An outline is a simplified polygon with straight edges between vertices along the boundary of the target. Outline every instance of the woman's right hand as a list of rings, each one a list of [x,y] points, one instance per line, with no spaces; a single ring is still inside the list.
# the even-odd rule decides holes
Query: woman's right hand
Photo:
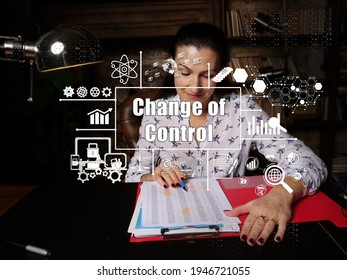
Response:
[[[156,181],[163,187],[167,189],[167,188],[171,187],[175,188],[180,186],[180,182],[185,179],[184,176],[178,167],[175,164],[169,167],[160,165],[155,168],[154,173],[155,174],[148,174],[144,175],[141,177],[141,181]]]

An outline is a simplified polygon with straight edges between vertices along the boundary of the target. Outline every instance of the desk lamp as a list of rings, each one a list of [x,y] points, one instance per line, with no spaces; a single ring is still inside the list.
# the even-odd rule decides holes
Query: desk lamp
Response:
[[[28,42],[23,40],[21,36],[12,37],[0,36],[0,60],[14,61],[21,62],[29,61],[30,65],[30,96],[28,101],[32,101],[32,95],[33,71],[32,66],[35,62],[37,69],[41,72],[47,72],[98,63],[103,61],[102,56],[103,54],[101,45],[98,39],[89,31],[85,27],[76,25],[61,25],[40,37],[37,42]]]

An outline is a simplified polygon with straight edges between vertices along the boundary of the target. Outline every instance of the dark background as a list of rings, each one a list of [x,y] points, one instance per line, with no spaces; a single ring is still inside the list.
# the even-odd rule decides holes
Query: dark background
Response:
[[[62,96],[62,88],[67,85],[106,86],[112,87],[117,86],[116,82],[109,79],[109,61],[123,53],[137,54],[139,50],[152,51],[145,61],[149,65],[158,57],[165,57],[165,51],[169,45],[172,36],[129,38],[122,38],[128,34],[117,36],[102,36],[100,40],[104,48],[106,60],[105,64],[55,72],[48,75],[39,73],[34,66],[34,102],[26,102],[30,92],[29,83],[29,63],[23,63],[0,61],[0,154],[1,158],[0,169],[0,184],[35,184],[41,182],[54,181],[64,177],[77,176],[69,170],[70,165],[69,160],[74,148],[74,137],[84,137],[83,133],[76,134],[76,127],[84,127],[87,119],[85,115],[90,109],[90,105],[85,102],[66,103],[58,101]],[[25,40],[35,41],[46,32],[52,29],[54,23],[64,23],[64,19],[46,12],[47,7],[59,5],[67,9],[76,5],[90,5],[103,3],[140,5],[141,1],[113,1],[109,0],[97,1],[71,1],[63,0],[40,4],[38,0],[13,0],[2,4],[0,11],[0,35],[6,35],[10,36],[21,35]],[[334,99],[328,104],[328,121],[324,122],[317,121],[304,123],[300,120],[290,127],[293,134],[302,140],[322,157],[330,168],[335,147],[344,147],[345,123],[336,125],[334,121]],[[336,96],[331,91],[336,91],[338,80],[334,72],[338,67],[336,48],[332,52],[328,45],[326,49],[327,56],[322,67],[327,74],[326,80],[323,81],[326,96]],[[333,17],[333,34],[324,34],[334,41],[338,39],[339,24],[343,24],[340,18]],[[305,45],[310,37],[298,38],[296,43]],[[245,1],[245,5],[263,5],[256,1]],[[341,1],[327,1],[336,8]],[[339,138],[335,137],[335,131],[343,131]],[[301,1],[291,0],[290,5],[296,5]],[[141,13],[133,14],[133,18],[140,17]],[[171,1],[154,1],[149,2],[166,3]],[[115,14],[115,17],[121,18],[123,14]],[[124,98],[130,93],[126,91]],[[273,1],[277,4],[282,1]],[[234,45],[234,40],[229,43]],[[225,3],[229,1],[219,1]]]

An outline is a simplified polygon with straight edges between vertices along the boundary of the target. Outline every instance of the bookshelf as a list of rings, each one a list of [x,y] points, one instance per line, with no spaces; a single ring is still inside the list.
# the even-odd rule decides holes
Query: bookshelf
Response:
[[[297,76],[307,81],[312,75],[324,86],[316,106],[298,107],[293,115],[289,110],[269,104],[266,100],[262,100],[262,106],[270,110],[281,110],[282,122],[293,135],[301,139],[316,152],[327,164],[330,172],[332,168],[334,155],[347,155],[347,147],[344,143],[347,136],[347,120],[345,110],[347,95],[347,7],[346,0],[307,0],[196,0],[187,2],[183,0],[167,1],[152,0],[136,1],[130,5],[127,1],[107,1],[100,3],[95,0],[93,4],[88,5],[72,4],[71,1],[63,0],[59,5],[47,4],[41,7],[41,19],[47,29],[59,22],[83,24],[109,45],[109,49],[117,50],[116,40],[129,41],[131,46],[145,42],[152,42],[147,38],[160,38],[164,41],[172,36],[182,24],[194,21],[207,21],[221,26],[225,32],[230,46],[230,65],[234,68],[254,64],[262,74],[273,73],[268,76],[271,82],[276,82],[284,76]],[[271,27],[264,26],[263,21]],[[249,79],[246,83],[252,83]],[[114,15],[124,15],[119,17]],[[113,53],[113,57],[118,57]]]
[[[310,1],[298,0],[286,0],[282,1],[268,0],[261,1],[251,0],[244,1],[238,0],[221,0],[221,24],[229,41],[230,49],[230,65],[234,68],[239,67],[243,68],[247,65],[256,66],[260,74],[270,73],[269,78],[273,82],[279,81],[285,76],[296,76],[305,81],[311,77],[315,77],[323,86],[321,94],[314,106],[300,107],[296,108],[294,113],[284,107],[280,108],[275,108],[265,100],[261,100],[261,104],[270,115],[280,111],[284,117],[280,120],[289,128],[291,133],[301,139],[316,152],[327,163],[329,171],[343,170],[347,171],[347,147],[343,142],[347,135],[347,18],[347,0],[332,1],[324,0],[314,0]],[[345,167],[341,167],[342,162],[346,162]]]
[[[333,136],[333,146],[330,151],[332,156],[331,169],[332,172],[347,172],[347,148],[345,142],[347,135],[347,70],[347,0],[339,0],[335,5],[335,12],[334,16],[336,17],[335,28],[337,31],[334,35],[334,41],[333,56],[334,62],[332,62],[333,66],[332,70],[334,70],[333,74],[336,74],[331,78],[332,88],[332,93],[328,100],[332,102],[328,108],[332,111],[328,115],[331,125],[330,131]]]

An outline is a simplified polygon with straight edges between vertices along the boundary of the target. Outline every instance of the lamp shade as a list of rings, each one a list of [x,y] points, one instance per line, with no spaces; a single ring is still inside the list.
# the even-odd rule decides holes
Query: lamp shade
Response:
[[[82,26],[74,25],[60,25],[55,29],[43,35],[36,43],[36,48],[37,52],[36,59],[36,64],[39,71],[44,72],[80,66],[102,62],[102,58],[103,54],[102,47],[98,39],[92,33]]]

